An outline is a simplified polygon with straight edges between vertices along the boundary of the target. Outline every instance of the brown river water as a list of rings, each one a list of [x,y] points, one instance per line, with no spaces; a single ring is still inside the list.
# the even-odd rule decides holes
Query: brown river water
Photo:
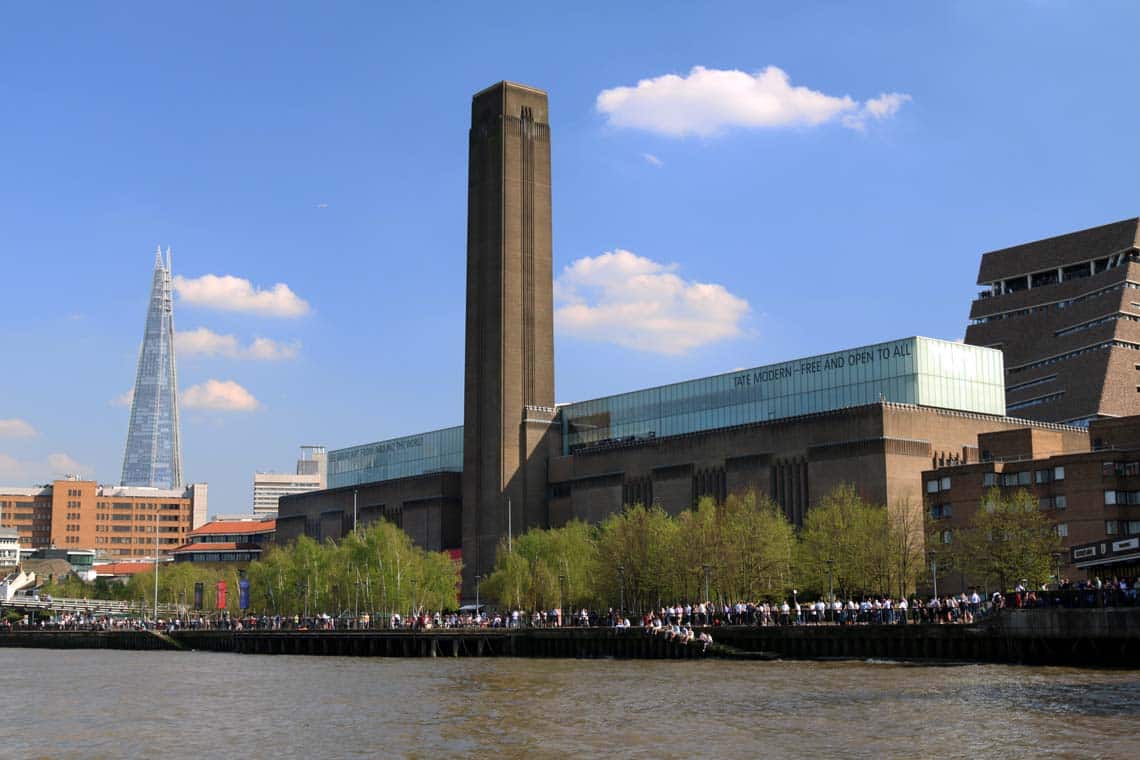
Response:
[[[982,665],[930,667],[886,662],[774,662],[481,659],[360,659],[193,653],[0,649],[0,674],[7,710],[0,732],[0,758],[152,758],[569,757],[842,757],[1140,758],[1140,672]]]

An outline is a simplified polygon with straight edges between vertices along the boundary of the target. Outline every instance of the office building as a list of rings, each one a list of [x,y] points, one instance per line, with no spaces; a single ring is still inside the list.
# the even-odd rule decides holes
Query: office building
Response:
[[[195,526],[195,516],[205,517],[207,506],[207,490],[205,484],[193,484],[181,489],[165,489],[100,485],[94,481],[67,479],[32,488],[0,488],[0,526],[17,529],[21,545],[26,549],[94,550],[101,557],[153,557],[156,551],[161,555],[184,543],[185,537]]]
[[[275,473],[263,472],[255,473],[253,481],[253,514],[259,516],[276,516],[278,509],[278,501],[283,496],[323,489],[327,484],[327,453],[324,446],[301,446],[301,454],[294,473]]]
[[[177,383],[174,342],[173,300],[170,252],[168,248],[165,264],[160,249],[156,254],[151,292],[133,392],[120,485],[180,490],[183,486]]]
[[[1004,351],[1007,412],[1032,419],[1087,426],[1094,419],[1140,414],[1140,219],[1135,218],[983,254],[977,283],[985,288],[973,302],[965,342]]]

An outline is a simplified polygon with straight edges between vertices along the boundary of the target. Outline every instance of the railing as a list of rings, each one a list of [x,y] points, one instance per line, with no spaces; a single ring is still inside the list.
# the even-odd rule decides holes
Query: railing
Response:
[[[1073,588],[1038,591],[1015,592],[1004,594],[1005,606],[1012,608],[1053,608],[1076,609],[1124,608],[1140,606],[1140,593],[1135,587],[1124,590],[1117,587],[1093,588]]]

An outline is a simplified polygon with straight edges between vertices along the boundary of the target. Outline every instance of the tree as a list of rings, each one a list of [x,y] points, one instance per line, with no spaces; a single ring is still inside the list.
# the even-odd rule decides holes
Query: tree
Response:
[[[973,579],[994,582],[1003,590],[1008,590],[1012,584],[1024,580],[1032,587],[1046,582],[1050,576],[1052,555],[1061,548],[1061,541],[1047,517],[1039,510],[1037,500],[1022,488],[1007,497],[995,488],[986,493],[979,508],[965,527],[954,533],[949,555],[955,567]]]
[[[887,511],[885,507],[867,503],[860,498],[851,484],[839,485],[822,498],[819,504],[807,512],[801,532],[796,572],[797,578],[809,588],[826,592],[830,568],[834,588],[847,597],[869,593],[891,592],[892,568]]]
[[[915,590],[918,580],[924,573],[924,514],[921,504],[915,505],[906,499],[888,508],[888,547],[892,563],[892,572],[895,582],[895,588],[900,597],[907,595]]]

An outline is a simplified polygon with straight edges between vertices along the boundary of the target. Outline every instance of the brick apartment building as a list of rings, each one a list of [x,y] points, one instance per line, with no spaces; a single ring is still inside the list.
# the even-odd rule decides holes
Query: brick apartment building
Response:
[[[989,489],[996,488],[1007,494],[1022,488],[1038,499],[1040,509],[1048,515],[1062,541],[1065,552],[1055,559],[1061,576],[1076,579],[1094,575],[1135,577],[1140,571],[1140,415],[1125,418],[1094,420],[1089,426],[1087,445],[1075,446],[1072,437],[1045,430],[1027,428],[978,434],[979,462],[935,468],[923,473],[928,525],[940,543],[953,543],[955,533],[970,523]],[[967,584],[972,580],[954,575],[949,588],[957,590],[956,583]]]
[[[0,525],[18,530],[21,547],[29,548],[93,549],[100,556],[111,558],[144,557],[166,554],[184,543],[188,532],[205,521],[207,506],[206,484],[194,484],[181,489],[105,486],[89,480],[66,479],[53,481],[50,485],[27,488],[0,488]]]

